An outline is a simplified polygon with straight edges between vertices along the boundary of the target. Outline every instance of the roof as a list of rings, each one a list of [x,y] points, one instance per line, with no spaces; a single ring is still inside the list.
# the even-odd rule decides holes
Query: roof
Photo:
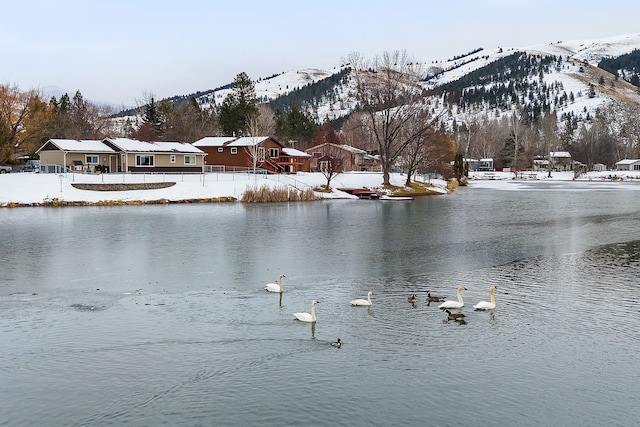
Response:
[[[549,155],[550,157],[557,158],[571,158],[571,154],[569,152],[565,151],[558,151],[556,152],[550,152]]]
[[[45,147],[50,144],[51,144],[58,148],[59,150],[69,152],[80,152],[87,153],[91,152],[98,153],[112,153],[116,151],[112,148],[105,144],[100,140],[84,140],[62,139],[50,139],[35,152],[40,152]]]
[[[269,138],[265,136],[257,136],[253,137],[241,137],[234,140],[226,144],[226,146],[240,146],[244,147],[257,145]]]
[[[236,137],[205,137],[195,142],[191,145],[198,147],[219,147],[224,145],[236,139]]]
[[[302,151],[296,149],[283,147],[282,152],[286,155],[296,157],[312,157],[311,155]]]
[[[176,142],[148,142],[125,138],[108,138],[103,141],[111,144],[121,151],[128,152],[142,152],[165,153],[170,153],[174,152],[181,153],[206,154],[203,151],[191,144]]]
[[[636,163],[636,162],[640,162],[640,159],[624,159],[617,162],[616,161],[616,165],[628,165]]]
[[[330,146],[347,151],[348,151],[355,154],[360,154],[364,155],[368,153],[365,151],[349,145],[343,144],[324,143],[313,147],[311,147],[304,151],[308,152],[306,153],[312,152],[319,149],[324,146]]]

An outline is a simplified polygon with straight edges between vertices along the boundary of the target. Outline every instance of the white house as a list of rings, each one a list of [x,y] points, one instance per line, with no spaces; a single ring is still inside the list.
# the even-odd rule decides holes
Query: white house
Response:
[[[628,171],[636,171],[640,170],[640,159],[624,159],[622,160],[621,160],[615,164],[616,168],[616,170],[621,171],[627,170]]]

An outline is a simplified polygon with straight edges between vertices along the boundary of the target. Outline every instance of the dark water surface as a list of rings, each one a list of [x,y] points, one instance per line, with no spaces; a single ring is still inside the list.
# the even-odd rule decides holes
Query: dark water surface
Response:
[[[338,425],[353,426],[427,425],[636,426],[640,415],[640,193],[634,183],[538,183],[503,185],[501,189],[462,188],[452,195],[419,199],[412,202],[340,201],[266,205],[243,204],[1,209],[0,217],[0,426],[104,426]],[[452,300],[458,285],[465,285],[465,323],[449,321],[435,304],[427,305],[426,292],[444,293]],[[473,312],[472,305],[488,298],[488,287],[496,284],[497,308],[492,312]],[[316,326],[293,321],[293,312],[309,311],[311,299],[318,299]],[[285,273],[283,297],[262,290],[281,273]],[[372,308],[350,308],[349,300],[366,297],[368,290],[374,291]],[[419,294],[415,306],[406,301],[409,293]],[[340,336],[344,344],[339,350],[329,344]]]

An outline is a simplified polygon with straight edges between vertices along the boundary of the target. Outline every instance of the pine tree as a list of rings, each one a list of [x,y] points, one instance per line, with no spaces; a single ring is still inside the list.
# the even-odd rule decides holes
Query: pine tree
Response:
[[[224,100],[220,108],[219,121],[220,126],[225,135],[235,135],[242,136],[249,135],[249,122],[258,115],[257,101],[254,84],[249,78],[246,73],[242,72],[236,76],[232,87],[232,91]]]

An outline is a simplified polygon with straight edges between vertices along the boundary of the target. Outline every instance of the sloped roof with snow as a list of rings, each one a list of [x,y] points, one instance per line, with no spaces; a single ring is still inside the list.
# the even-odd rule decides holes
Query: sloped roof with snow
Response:
[[[296,149],[284,147],[281,151],[286,155],[296,157],[312,157],[311,155],[302,151]]]
[[[259,144],[270,137],[264,136],[256,136],[254,137],[240,137],[226,144],[228,146],[234,146],[238,147],[239,146],[243,147],[254,146]]]
[[[218,147],[223,146],[237,138],[235,137],[205,137],[191,144],[197,147]]]
[[[120,150],[126,152],[145,152],[168,153],[174,152],[185,153],[204,154],[204,152],[191,144],[176,142],[148,142],[125,138],[107,138],[106,141],[116,147]]]
[[[91,152],[108,153],[115,152],[113,149],[105,144],[100,140],[84,140],[62,139],[51,139],[40,148],[37,152],[41,151],[46,145],[51,144],[53,145],[62,151],[71,152]]]

